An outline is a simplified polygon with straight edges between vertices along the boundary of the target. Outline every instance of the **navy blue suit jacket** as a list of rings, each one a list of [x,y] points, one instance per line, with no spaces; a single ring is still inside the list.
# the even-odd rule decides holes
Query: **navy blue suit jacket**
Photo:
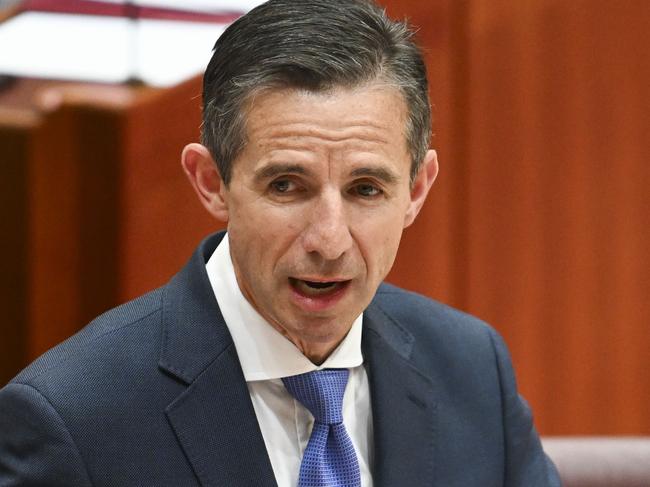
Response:
[[[205,240],[185,268],[165,286],[102,315],[77,334],[39,358],[0,391],[0,486],[275,486],[275,480],[233,342],[218,308],[204,266],[221,237],[217,235]],[[420,296],[383,284],[364,314],[362,348],[369,377],[374,423],[374,477],[376,486],[498,487],[536,487],[559,485],[555,469],[544,454],[528,408],[518,395],[507,351],[499,336],[488,326],[474,318]]]

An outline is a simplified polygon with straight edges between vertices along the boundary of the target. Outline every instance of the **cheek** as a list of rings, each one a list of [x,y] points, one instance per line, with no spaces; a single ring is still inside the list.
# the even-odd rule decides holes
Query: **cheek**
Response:
[[[372,221],[367,220],[358,227],[355,239],[358,243],[361,254],[365,262],[369,274],[375,279],[382,280],[390,270],[394,261],[400,242],[403,229],[401,219],[393,217],[379,219]]]
[[[244,266],[248,267],[251,274],[259,279],[267,281],[275,274],[277,270],[286,267],[292,260],[292,255],[299,246],[300,223],[291,218],[282,209],[266,208],[259,211],[243,211],[235,212],[229,223],[228,230],[231,240],[236,243],[241,259],[244,259]]]
[[[390,271],[396,256],[401,238],[401,233],[402,227],[397,225],[392,232],[386,232],[382,245],[383,247],[382,251],[383,277]]]

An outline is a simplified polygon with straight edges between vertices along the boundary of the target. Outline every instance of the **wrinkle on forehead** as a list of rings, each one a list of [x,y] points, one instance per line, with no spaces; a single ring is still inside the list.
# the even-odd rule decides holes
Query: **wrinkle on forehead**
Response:
[[[390,140],[388,127],[378,124],[374,124],[370,120],[366,123],[351,124],[344,127],[323,127],[314,125],[322,122],[314,120],[312,121],[306,120],[288,124],[281,121],[269,124],[259,130],[259,135],[262,139],[267,137],[290,138],[308,138],[312,137],[331,142],[338,142],[350,139],[356,139],[360,141],[388,143]]]
[[[381,145],[398,143],[408,152],[405,130],[407,115],[406,104],[400,91],[396,88],[384,84],[364,86],[352,89],[343,88],[317,93],[296,89],[284,89],[266,90],[263,97],[261,93],[248,106],[247,135],[247,143],[254,142],[258,147],[297,148],[308,146],[313,142],[340,143],[369,148],[374,144]],[[369,109],[367,104],[356,103],[356,95],[365,94],[377,92],[376,105]],[[395,124],[399,125],[400,141],[395,140]],[[304,109],[300,101],[304,101]],[[388,119],[386,113],[391,114]]]
[[[275,130],[270,127],[258,133],[254,132],[252,141],[261,149],[269,151],[311,151],[318,147],[322,149],[344,151],[351,150],[366,152],[382,151],[392,142],[389,131],[382,131],[370,130],[365,127],[353,127],[345,129],[330,131],[319,127],[294,125],[290,127],[283,126]]]

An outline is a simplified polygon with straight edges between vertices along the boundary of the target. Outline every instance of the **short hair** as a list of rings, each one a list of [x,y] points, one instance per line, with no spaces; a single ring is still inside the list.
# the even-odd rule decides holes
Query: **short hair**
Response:
[[[384,11],[370,0],[271,0],[253,9],[231,24],[218,39],[203,79],[203,109],[202,144],[208,148],[226,185],[230,182],[233,162],[246,144],[246,115],[247,103],[253,95],[264,89],[295,88],[318,92],[339,88],[352,88],[378,80],[396,87],[403,95],[408,112],[405,128],[407,147],[411,160],[410,177],[412,183],[429,146],[431,135],[431,108],[429,102],[426,69],[420,50],[413,40],[414,32],[406,23],[389,19]]]

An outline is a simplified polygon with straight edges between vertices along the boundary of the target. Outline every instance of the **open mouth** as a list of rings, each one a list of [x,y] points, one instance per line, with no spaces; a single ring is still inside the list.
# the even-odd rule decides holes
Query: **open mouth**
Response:
[[[349,284],[350,280],[342,281],[316,281],[304,280],[293,278],[289,278],[290,284],[296,291],[305,296],[310,297],[328,296],[337,292],[345,287]]]

